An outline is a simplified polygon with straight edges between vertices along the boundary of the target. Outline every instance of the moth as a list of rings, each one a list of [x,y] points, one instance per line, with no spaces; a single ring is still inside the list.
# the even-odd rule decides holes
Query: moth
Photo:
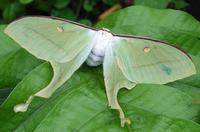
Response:
[[[130,120],[125,115],[117,100],[118,91],[122,88],[132,89],[138,84],[142,83],[151,84],[164,84],[188,77],[196,73],[195,65],[189,56],[182,51],[164,42],[150,38],[135,36],[114,34],[109,30],[104,28],[102,29],[96,29],[77,23],[67,20],[63,20],[58,18],[40,17],[25,17],[9,24],[5,30],[5,33],[15,41],[23,48],[38,58],[49,62],[53,69],[53,77],[50,83],[44,88],[28,98],[26,103],[18,104],[14,107],[14,112],[25,112],[34,97],[38,97],[49,98],[55,91],[58,88],[69,79],[76,70],[86,61],[87,65],[92,66],[97,66],[103,63],[103,70],[105,86],[108,102],[108,104],[111,108],[119,111],[119,115],[122,128],[126,123],[130,124]]]

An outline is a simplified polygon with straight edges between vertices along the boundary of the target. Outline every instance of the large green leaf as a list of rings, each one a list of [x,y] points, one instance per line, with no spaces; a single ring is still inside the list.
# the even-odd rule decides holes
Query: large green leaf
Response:
[[[6,35],[5,35],[3,31],[5,27],[6,26],[0,26],[0,68],[0,89],[6,87],[14,87],[27,73],[33,69],[38,65],[42,62],[41,61],[37,59],[26,51],[18,46],[15,42]]]
[[[191,97],[177,90],[167,86],[157,85],[138,85],[135,90],[129,91],[125,90],[119,95],[123,107],[128,117],[130,117],[132,121],[132,125],[126,128],[120,128],[119,121],[116,111],[112,111],[107,107],[106,96],[104,90],[104,84],[102,83],[103,77],[97,68],[91,70],[89,67],[83,67],[66,83],[55,93],[53,97],[47,100],[36,98],[27,113],[14,114],[12,111],[12,106],[24,98],[18,97],[20,91],[24,91],[20,95],[25,97],[29,94],[34,93],[35,89],[43,87],[44,83],[49,81],[49,78],[53,75],[45,73],[51,73],[52,71],[48,64],[44,64],[36,68],[33,72],[32,72],[20,83],[2,106],[0,116],[1,131],[9,131],[13,130],[18,131],[60,131],[64,130],[73,131],[96,131],[94,130],[103,131],[127,131],[127,129],[134,129],[138,131],[164,131],[167,129],[173,131],[187,131],[192,130],[198,132],[200,129],[199,125],[187,119],[194,119],[198,111],[191,102]],[[37,85],[26,87],[26,84],[37,84]]]
[[[192,56],[197,68],[198,74],[193,77],[171,83],[166,86],[164,85],[139,85],[134,89],[130,91],[126,90],[122,90],[118,96],[121,105],[127,117],[131,118],[132,124],[123,128],[120,127],[120,121],[118,117],[118,113],[107,107],[107,101],[104,86],[102,68],[91,68],[83,65],[61,88],[60,87],[50,99],[35,98],[26,113],[13,113],[13,106],[19,103],[26,101],[27,97],[28,97],[48,84],[52,77],[52,69],[48,63],[44,63],[35,68],[17,85],[6,100],[1,106],[0,111],[0,131],[55,131],[97,131],[101,132],[103,131],[116,132],[120,131],[159,132],[169,131],[176,132],[199,132],[200,128],[199,121],[200,117],[199,113],[200,109],[200,105],[194,103],[194,99],[198,99],[199,95],[200,79],[199,73],[200,69],[199,47],[197,43],[199,42],[198,38],[200,35],[200,23],[190,16],[182,12],[170,10],[158,10],[139,6],[135,6],[120,11],[112,15],[104,21],[99,23],[97,27],[105,27],[110,29],[116,33],[123,33],[127,34],[148,36],[161,39],[161,40],[175,43],[179,41],[178,46],[187,50]],[[186,42],[182,40],[189,40],[193,40]],[[142,10],[143,15],[139,14]],[[19,66],[24,64],[17,63]],[[18,61],[15,57],[13,60]],[[161,20],[160,16],[164,17]],[[195,26],[193,29],[191,25]],[[174,16],[180,16],[177,18]],[[186,24],[184,20],[187,20]]]

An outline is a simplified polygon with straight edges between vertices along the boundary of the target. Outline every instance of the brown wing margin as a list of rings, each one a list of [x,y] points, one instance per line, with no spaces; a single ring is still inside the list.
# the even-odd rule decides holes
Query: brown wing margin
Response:
[[[191,59],[192,63],[193,62],[192,58],[187,54],[187,52],[180,48],[176,46],[170,44],[170,43],[156,39],[151,38],[147,37],[140,36],[126,35],[119,34],[115,34],[111,32],[108,33],[110,33],[114,36],[119,37],[131,38],[140,39],[148,40],[152,41],[157,42],[171,46],[181,51],[187,56]],[[102,30],[103,29],[98,29],[90,27],[86,25],[82,24],[69,20],[65,19],[52,16],[33,16],[29,15],[31,16],[24,16],[19,18],[14,21],[16,21],[23,18],[28,17],[38,17],[49,18],[54,20],[58,20],[73,24],[89,29],[96,31]]]
[[[147,40],[155,42],[160,42],[158,43],[168,45],[179,50],[185,54],[185,55],[189,57],[192,62],[193,62],[192,58],[189,56],[187,52],[180,48],[167,42],[156,39],[151,38],[147,37],[139,36],[125,35],[118,34],[114,34],[114,36],[119,37],[131,38],[140,39]]]
[[[96,29],[86,25],[79,23],[69,20],[65,19],[52,16],[47,16],[33,15],[26,15],[28,16],[23,16],[18,18],[13,21],[14,22],[21,19],[28,17],[34,17],[32,18],[36,17],[47,18],[54,20],[58,20],[69,23],[77,25],[84,28],[90,29],[96,31],[100,30],[101,29]]]

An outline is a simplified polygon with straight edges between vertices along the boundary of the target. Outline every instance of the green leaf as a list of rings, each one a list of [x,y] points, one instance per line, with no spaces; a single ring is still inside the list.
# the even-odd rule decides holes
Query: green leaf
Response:
[[[26,101],[28,97],[48,84],[52,77],[52,69],[48,63],[43,63],[34,69],[17,85],[3,104],[0,109],[0,131],[64,131],[62,130],[71,131],[118,131],[161,132],[200,132],[199,117],[200,105],[194,104],[194,99],[199,98],[200,74],[199,42],[200,30],[199,22],[189,15],[182,12],[171,10],[161,10],[138,6],[133,6],[117,12],[98,24],[97,27],[105,27],[116,33],[139,35],[155,38],[172,43],[186,50],[191,54],[198,72],[195,76],[171,83],[167,85],[148,85],[143,84],[139,85],[134,89],[130,91],[123,89],[118,96],[121,105],[127,117],[131,118],[132,124],[123,128],[120,127],[120,122],[117,112],[107,107],[107,101],[103,79],[102,68],[91,68],[83,65],[64,85],[57,90],[52,97],[48,99],[36,98],[35,99],[26,113],[14,113],[13,110],[14,105]],[[0,49],[0,54],[7,54],[7,51],[11,53],[15,51],[15,47],[5,51]],[[23,64],[18,63],[19,66]]]
[[[70,8],[66,8],[64,9],[56,10],[52,10],[51,15],[54,16],[67,19],[70,20],[76,20],[77,18],[77,17],[73,11],[73,10],[70,9]]]
[[[88,12],[91,12],[96,4],[96,1],[92,0],[85,0],[83,4],[83,8]]]
[[[1,48],[0,49],[0,57],[1,57],[11,52],[15,52],[13,51],[17,50],[21,48],[10,38],[4,33],[4,28],[5,30],[6,25],[0,25],[0,41],[1,39],[0,44]]]
[[[171,0],[171,2],[169,3],[174,4],[174,8],[179,9],[179,10],[184,8],[189,5],[185,0]]]
[[[13,106],[17,104],[15,103],[20,103],[27,99],[27,98],[35,92],[39,91],[41,87],[42,88],[45,87],[50,81],[52,77],[52,70],[50,64],[46,63],[44,63],[40,65],[33,70],[19,83],[18,84],[7,99],[3,104],[3,107],[8,109],[8,108],[12,110]],[[30,85],[31,84],[33,85]],[[24,92],[21,92],[22,91]]]
[[[4,88],[2,89],[1,87],[0,92],[0,105],[3,103],[10,93],[12,89],[10,88]]]
[[[16,131],[52,131],[50,130],[59,131],[65,130],[72,131],[127,131],[127,128],[121,128],[119,124],[119,120],[116,112],[109,109],[106,103],[106,96],[104,90],[104,84],[102,83],[103,77],[98,68],[92,69],[88,67],[83,67],[77,72],[73,76],[70,80],[66,83],[55,93],[53,97],[47,100],[36,98],[27,113],[20,113],[16,114],[12,112],[12,106],[20,101],[21,102],[26,97],[32,93],[37,89],[42,87],[50,80],[51,74],[45,74],[47,73],[51,73],[51,69],[48,64],[43,64],[31,72],[15,89],[1,108],[0,117],[0,122],[2,126],[0,129],[2,131],[9,131],[14,129]],[[122,106],[126,113],[131,119],[132,123],[129,129],[133,129],[139,131],[164,131],[168,130],[176,132],[179,131],[183,132],[191,130],[194,132],[198,132],[200,128],[198,124],[188,120],[189,119],[193,119],[198,112],[198,109],[191,104],[191,97],[178,90],[166,86],[158,85],[138,85],[134,90],[130,91],[124,90],[119,96]],[[28,86],[30,83],[35,85]],[[21,92],[20,97],[18,97],[20,92]]]
[[[42,62],[31,55],[26,51],[18,46],[15,42],[6,35],[5,35],[3,31],[5,28],[5,26],[0,26],[0,63],[1,61],[0,66],[0,90],[1,88],[10,87],[14,87],[18,82],[22,80],[22,79],[27,73],[33,69]]]
[[[18,3],[13,3],[11,4],[4,9],[3,14],[3,18],[6,23],[8,23],[12,21],[18,17],[19,16],[23,14],[25,10],[25,7],[22,5]]]
[[[35,8],[39,11],[44,11],[42,12],[50,13],[52,10],[53,6],[55,3],[55,1],[53,0],[34,0],[33,4],[34,8]]]
[[[23,49],[19,49],[21,50],[18,50],[2,57],[0,57],[0,61],[1,61],[0,65],[0,69],[4,69],[2,70],[0,70],[0,77],[1,75],[0,84],[0,88],[3,87],[12,87],[16,85],[28,72],[34,68],[39,64],[42,62],[36,59],[36,58],[29,54]]]
[[[25,5],[30,3],[34,1],[32,0],[19,0],[21,4],[24,4]]]
[[[88,19],[82,19],[78,21],[80,22],[79,23],[89,26],[92,26],[92,22]]]
[[[54,6],[59,9],[66,7],[70,2],[70,0],[55,0],[55,5]]]
[[[161,0],[157,1],[153,0],[135,0],[134,3],[136,5],[142,5],[156,8],[166,8],[168,4],[170,1],[171,0]]]
[[[155,8],[162,8],[160,9],[170,7],[177,9],[182,9],[188,5],[187,1],[186,3],[185,0],[161,0],[157,1],[153,0],[135,0],[134,3],[136,5],[142,5]]]

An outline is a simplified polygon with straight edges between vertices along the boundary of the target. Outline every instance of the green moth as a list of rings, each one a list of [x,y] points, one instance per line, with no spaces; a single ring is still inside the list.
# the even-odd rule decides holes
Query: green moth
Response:
[[[58,88],[69,79],[72,75],[85,61],[90,66],[95,66],[103,64],[103,69],[106,92],[108,100],[108,105],[113,109],[119,110],[121,125],[123,127],[125,123],[130,124],[130,120],[126,117],[117,100],[117,93],[122,88],[133,89],[138,83],[144,83],[163,84],[190,76],[196,73],[195,65],[193,63],[191,59],[187,54],[180,50],[163,42],[149,38],[135,36],[121,35],[111,33],[108,29],[102,29],[98,30],[71,21],[58,19],[59,18],[35,17],[26,17],[13,22],[8,25],[4,32],[8,35],[22,47],[35,56],[40,59],[48,61],[52,65],[54,74],[52,80],[46,87],[29,97],[25,103],[16,105],[13,110],[16,112],[25,112],[32,100],[36,96],[45,98],[49,98],[57,88]]]

